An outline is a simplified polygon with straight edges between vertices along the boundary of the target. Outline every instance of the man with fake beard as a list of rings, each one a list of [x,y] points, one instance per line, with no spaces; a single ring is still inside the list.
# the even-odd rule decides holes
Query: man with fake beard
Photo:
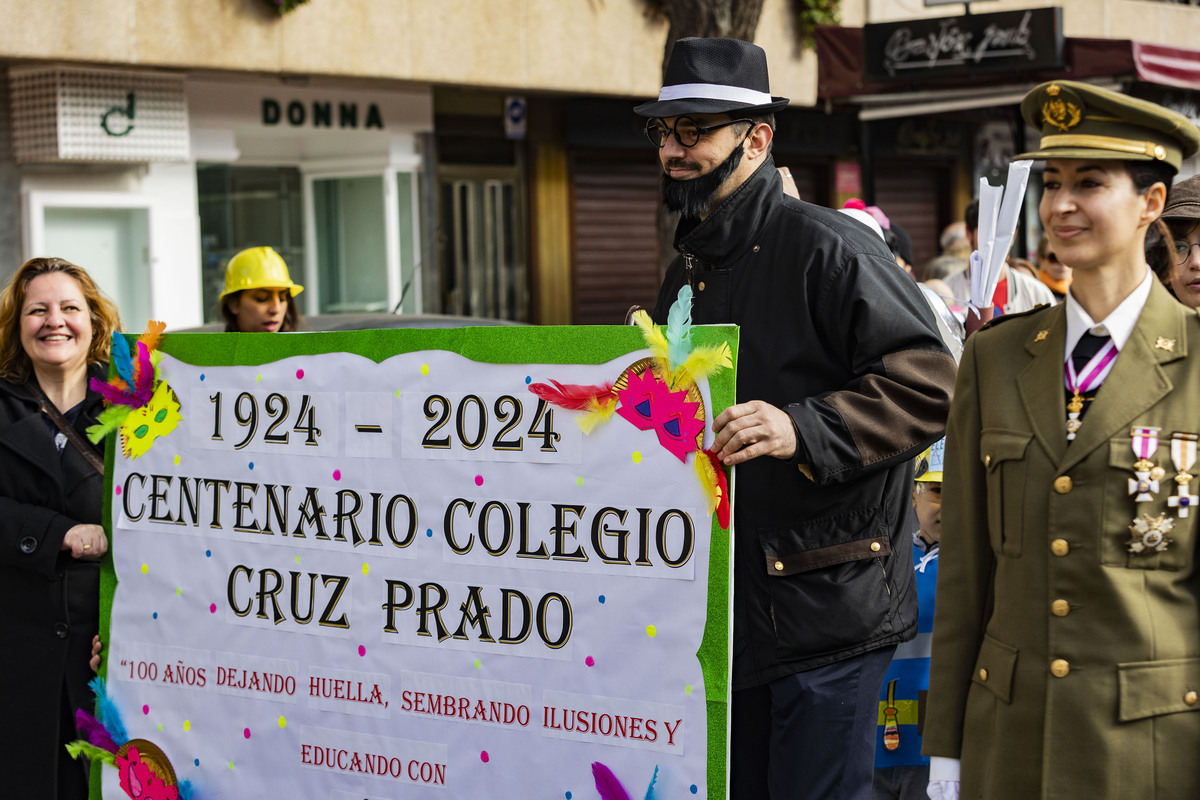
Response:
[[[731,795],[735,800],[869,798],[881,682],[895,647],[916,633],[917,604],[906,510],[911,491],[913,457],[943,434],[956,365],[939,338],[929,307],[877,235],[848,217],[785,196],[770,153],[775,114],[789,102],[770,95],[765,53],[757,46],[733,39],[682,39],[675,44],[659,99],[634,109],[647,120],[646,135],[659,148],[665,203],[682,214],[674,239],[677,252],[658,297],[655,319],[661,325],[683,284],[693,287],[692,322],[740,324],[736,404],[714,419],[714,450],[724,465],[739,467],[734,498],[734,618]]]

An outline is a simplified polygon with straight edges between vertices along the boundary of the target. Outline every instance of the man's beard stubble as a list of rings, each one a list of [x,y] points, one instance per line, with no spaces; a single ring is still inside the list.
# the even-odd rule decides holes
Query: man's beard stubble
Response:
[[[739,166],[743,153],[743,148],[739,144],[723,162],[711,172],[689,180],[677,180],[664,173],[662,177],[662,191],[663,201],[669,210],[680,212],[683,217],[699,219],[711,212],[710,203],[718,190]],[[669,160],[666,166],[693,165],[684,158]]]

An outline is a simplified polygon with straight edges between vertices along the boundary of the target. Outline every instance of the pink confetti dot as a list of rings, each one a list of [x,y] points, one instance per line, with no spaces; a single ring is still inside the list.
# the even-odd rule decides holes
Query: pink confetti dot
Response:
[[[243,735],[245,739],[247,739],[251,738],[251,732],[249,728],[245,728],[243,732]]]
[[[593,656],[588,655],[585,659],[585,663],[587,667],[593,667],[595,663]]]
[[[214,613],[215,614],[217,607],[215,603],[211,604],[210,605],[210,613]]]
[[[114,491],[117,496],[121,495],[122,491],[122,487],[121,486],[117,486]]]
[[[474,481],[477,486],[482,486],[484,481],[483,476],[481,475],[476,475]]]
[[[366,650],[365,646],[361,645],[359,645],[358,649],[358,653],[360,657],[364,657],[366,652]]]
[[[335,469],[332,474],[333,479],[336,481],[340,481],[341,477],[341,471],[336,469]]]
[[[484,763],[488,763],[490,759],[489,755],[487,751],[482,751],[480,755],[481,761]]]
[[[296,378],[299,379],[303,379],[304,375],[304,370],[302,369],[297,369],[296,374]]]
[[[149,706],[147,705],[143,705],[142,710],[144,715],[148,715],[149,713]]]

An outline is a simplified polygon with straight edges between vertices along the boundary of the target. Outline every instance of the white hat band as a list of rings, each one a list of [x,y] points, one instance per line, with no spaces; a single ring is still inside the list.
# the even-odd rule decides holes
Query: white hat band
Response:
[[[659,96],[659,101],[665,101],[683,99],[712,99],[746,103],[752,105],[764,105],[772,102],[771,94],[740,87],[711,84],[698,84],[682,84],[662,87]]]

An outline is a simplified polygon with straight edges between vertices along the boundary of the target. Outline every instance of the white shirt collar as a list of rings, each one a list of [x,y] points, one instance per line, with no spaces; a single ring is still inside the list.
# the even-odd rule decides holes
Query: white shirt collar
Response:
[[[1094,321],[1069,291],[1065,300],[1066,312],[1066,335],[1064,361],[1071,356],[1075,346],[1086,331],[1098,335],[1109,335],[1120,352],[1130,337],[1150,293],[1152,284],[1152,272],[1146,267],[1146,273],[1141,283],[1103,320],[1098,322]]]

